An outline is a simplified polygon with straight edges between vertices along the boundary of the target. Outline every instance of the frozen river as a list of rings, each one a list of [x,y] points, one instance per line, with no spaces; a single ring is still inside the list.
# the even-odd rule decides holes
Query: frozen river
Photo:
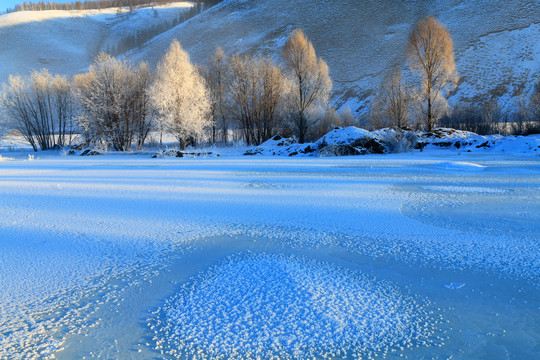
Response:
[[[540,158],[486,154],[448,155],[416,153],[412,154],[327,159],[253,158],[152,159],[139,155],[109,155],[87,158],[42,155],[31,162],[22,157],[0,162],[0,358],[239,358],[347,358],[368,357],[521,359],[534,357],[540,350]]]

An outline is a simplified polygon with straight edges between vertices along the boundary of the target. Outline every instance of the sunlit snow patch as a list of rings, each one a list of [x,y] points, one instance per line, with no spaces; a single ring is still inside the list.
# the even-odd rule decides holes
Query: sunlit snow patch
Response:
[[[431,344],[436,322],[421,305],[386,282],[376,282],[361,274],[329,264],[292,256],[249,254],[233,256],[220,265],[214,266],[183,287],[179,294],[165,304],[150,323],[156,332],[157,349],[178,357],[195,355],[199,358],[308,358],[354,356],[368,356],[372,354],[384,354],[390,350]]]
[[[487,168],[485,166],[469,162],[453,161],[448,161],[450,162],[445,162],[434,164],[433,167],[446,170],[465,171],[473,171],[473,172],[485,170],[483,169]]]
[[[476,193],[495,194],[499,194],[506,193],[508,190],[494,188],[484,187],[467,186],[439,185],[434,185],[432,186],[424,186],[423,189],[431,191],[443,192],[462,193]]]

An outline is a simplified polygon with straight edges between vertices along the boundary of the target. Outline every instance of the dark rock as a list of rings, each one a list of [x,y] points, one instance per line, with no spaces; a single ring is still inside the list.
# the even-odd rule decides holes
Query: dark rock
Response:
[[[360,155],[363,153],[351,145],[329,145],[319,150],[318,155],[322,157],[347,156]]]
[[[180,158],[184,156],[182,152],[179,150],[169,149],[171,150],[163,150],[153,155],[152,158],[160,158],[175,157]]]
[[[452,144],[452,142],[436,142],[432,144],[439,147],[450,147]]]
[[[485,142],[481,144],[476,146],[476,148],[488,148],[492,147],[490,146],[488,141]]]
[[[351,144],[352,147],[365,149],[366,153],[371,154],[384,154],[388,151],[386,151],[386,147],[379,141],[375,139],[365,137],[367,138],[362,138],[355,141]]]
[[[247,156],[251,156],[261,154],[262,150],[257,148],[253,149],[248,149],[243,155]]]
[[[91,149],[86,149],[79,155],[82,156],[89,156],[102,155],[99,152]]]
[[[301,153],[307,154],[310,153],[316,152],[317,150],[308,145],[307,147],[302,150],[301,149]]]

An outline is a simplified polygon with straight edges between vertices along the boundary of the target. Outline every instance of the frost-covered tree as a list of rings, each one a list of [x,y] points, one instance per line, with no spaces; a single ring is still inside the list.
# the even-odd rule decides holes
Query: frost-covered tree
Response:
[[[408,51],[408,56],[410,69],[419,77],[421,85],[422,110],[425,116],[425,124],[428,131],[431,131],[439,117],[445,112],[447,105],[445,97],[449,88],[457,83],[458,78],[454,58],[454,51],[453,42],[449,33],[446,27],[433,17],[428,17],[417,24],[409,38]]]
[[[168,51],[161,60],[158,65],[155,80],[150,89],[150,98],[158,113],[158,120],[163,126],[174,134],[180,145],[180,149],[185,149],[186,143],[188,139],[202,136],[206,127],[210,124],[211,101],[204,79],[195,67],[191,64],[189,56],[181,47],[178,41],[173,40]]]
[[[83,112],[79,122],[86,140],[90,143],[96,143],[112,147],[118,151],[125,151],[130,149],[135,140],[138,147],[142,147],[151,125],[147,89],[150,79],[150,70],[147,64],[143,63],[136,67],[132,66],[124,60],[118,60],[105,53],[100,53],[97,57],[87,73],[75,76],[74,81]]]
[[[212,143],[215,143],[217,139],[217,129],[220,128],[222,132],[222,141],[226,143],[228,140],[227,136],[228,126],[227,120],[229,111],[227,102],[228,98],[228,69],[227,58],[222,48],[221,47],[217,47],[211,59],[210,64],[207,69],[205,69],[204,74],[209,91],[211,104],[211,119],[212,123],[211,136]]]
[[[280,108],[283,102],[286,85],[286,80],[280,69],[268,58],[260,57],[255,59],[239,56],[232,56],[229,65],[230,83],[231,109],[233,116],[238,122],[243,131],[245,142],[257,145],[273,136],[280,122]]]
[[[24,78],[20,76],[10,76],[7,84],[3,84],[0,100],[0,105],[11,127],[19,131],[30,144],[36,152],[39,146],[42,150],[50,149],[56,145],[65,146],[71,139],[71,133],[73,129],[74,102],[70,84],[66,77],[58,75],[52,76],[46,69],[39,72],[33,72],[29,78]]]
[[[305,142],[305,137],[308,130],[314,123],[317,117],[317,113],[326,108],[332,87],[332,83],[329,73],[329,69],[325,61],[317,57],[313,46],[304,34],[302,30],[295,30],[288,39],[283,50],[283,57],[291,82],[291,91],[289,95],[290,103],[289,105],[291,113],[293,128],[301,143]]]

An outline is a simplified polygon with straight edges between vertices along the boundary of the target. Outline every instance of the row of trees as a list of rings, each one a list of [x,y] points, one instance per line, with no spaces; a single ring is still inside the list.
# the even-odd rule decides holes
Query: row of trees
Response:
[[[111,55],[117,56],[135,48],[141,48],[149,41],[158,35],[165,32],[174,27],[188,20],[201,13],[205,9],[201,6],[194,6],[187,9],[180,9],[178,15],[173,19],[169,21],[162,20],[149,27],[138,30],[136,33],[128,35],[123,38],[115,44],[107,47],[106,52]],[[154,17],[158,17],[158,12],[154,8]],[[128,12],[126,16],[130,16]]]
[[[370,117],[372,128],[395,127],[400,128],[409,127],[420,128],[430,131],[438,125],[475,132],[480,134],[540,132],[540,79],[529,97],[520,97],[516,105],[514,113],[506,113],[495,100],[482,104],[461,104],[452,110],[448,105],[446,98],[456,86],[459,78],[455,64],[453,43],[447,28],[434,18],[430,17],[419,22],[410,35],[407,50],[409,69],[407,80],[400,69],[394,69],[384,79],[373,100]]]
[[[15,128],[20,131],[34,148],[48,149],[56,145],[63,146],[76,128],[88,144],[98,144],[124,151],[135,145],[141,149],[152,129],[173,134],[183,150],[187,144],[202,140],[205,133],[213,144],[218,141],[228,142],[229,129],[237,129],[247,144],[257,145],[278,133],[285,135],[294,134],[300,142],[322,135],[334,126],[354,124],[354,118],[350,112],[338,113],[328,105],[332,84],[327,64],[317,56],[312,44],[301,30],[296,30],[289,37],[282,51],[282,67],[269,58],[240,55],[228,56],[218,47],[205,68],[194,65],[178,42],[174,41],[154,72],[145,62],[136,66],[102,53],[97,57],[87,73],[75,76],[71,84],[65,77],[53,76],[45,71],[34,73],[30,78],[10,77],[9,84],[4,84],[0,104]],[[395,70],[386,77],[374,100],[371,116],[373,127],[422,128],[430,131],[438,124],[484,133],[498,132],[504,115],[500,107],[495,103],[476,108],[461,106],[450,113],[446,99],[458,80],[454,59],[452,41],[447,29],[434,18],[427,18],[419,23],[410,35],[408,49],[410,76],[415,75],[416,83],[406,81],[401,70]],[[516,131],[531,130],[531,124],[538,126],[540,117],[540,82],[533,95],[518,107],[519,121],[514,122]]]
[[[153,1],[143,0],[89,0],[87,1],[79,1],[56,3],[58,2],[52,1],[24,2],[6,10],[7,13],[22,11],[35,11],[58,10],[97,10],[111,8],[129,8],[130,11],[137,7],[142,7],[166,5],[175,2],[170,0],[157,0]],[[222,1],[220,0],[193,0],[197,8],[203,4],[207,7],[212,6]]]
[[[75,130],[83,136],[85,142],[113,148],[120,151],[128,150],[134,145],[141,148],[152,130],[172,133],[183,150],[189,141],[201,140],[207,130],[210,134],[210,142],[226,141],[229,128],[240,129],[246,144],[259,144],[285,129],[296,134],[301,143],[327,106],[332,85],[327,64],[317,57],[312,45],[301,30],[296,30],[290,36],[283,50],[284,69],[280,68],[271,58],[234,55],[228,58],[219,47],[206,68],[195,66],[177,41],[173,42],[154,72],[145,62],[136,66],[103,53],[98,55],[87,73],[76,75],[71,83],[64,77],[50,75],[46,70],[33,73],[28,80],[14,75],[3,86],[0,105],[13,127],[20,131],[34,148],[48,149],[66,144],[66,133],[72,134]]]
[[[446,27],[433,17],[428,17],[417,24],[410,35],[407,50],[410,73],[416,75],[416,87],[405,81],[401,70],[395,69],[387,75],[375,97],[372,106],[371,120],[374,127],[382,127],[389,126],[403,128],[411,125],[422,126],[430,132],[437,122],[448,110],[448,105],[446,99],[450,90],[457,85],[458,76],[454,59],[454,49],[451,37]],[[416,119],[420,119],[424,123],[409,124],[412,113]]]

